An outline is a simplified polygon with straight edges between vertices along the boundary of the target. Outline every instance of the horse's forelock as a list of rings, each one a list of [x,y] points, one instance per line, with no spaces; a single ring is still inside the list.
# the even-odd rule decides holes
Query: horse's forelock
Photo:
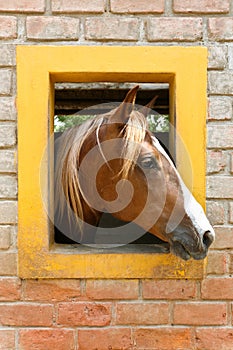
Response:
[[[141,145],[144,140],[146,135],[147,123],[145,117],[141,113],[137,111],[133,111],[130,116],[126,125],[125,124],[123,139],[125,140],[122,153],[123,162],[123,166],[121,171],[123,178],[127,178],[129,176],[129,172],[133,169],[136,163],[140,153],[141,149]]]

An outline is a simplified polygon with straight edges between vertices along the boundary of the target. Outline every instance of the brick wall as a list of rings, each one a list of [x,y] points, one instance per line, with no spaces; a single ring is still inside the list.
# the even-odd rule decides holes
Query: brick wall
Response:
[[[0,276],[0,350],[18,349],[22,350],[123,349],[185,350],[189,349],[208,350],[233,350],[233,344],[233,256],[233,123],[232,114],[233,92],[233,8],[231,0],[160,0],[154,1],[136,0],[68,0],[32,0],[26,1],[0,0]],[[15,49],[17,44],[41,44],[46,44],[93,45],[104,43],[130,45],[206,45],[209,49],[208,111],[207,188],[207,211],[216,231],[216,241],[209,255],[206,278],[200,281],[172,280],[60,280],[42,281],[20,280],[17,276],[17,141],[16,137],[17,113],[15,105],[16,91],[16,70]]]

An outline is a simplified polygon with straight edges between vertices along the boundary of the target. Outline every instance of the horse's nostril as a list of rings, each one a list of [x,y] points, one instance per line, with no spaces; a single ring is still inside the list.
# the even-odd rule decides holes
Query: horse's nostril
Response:
[[[210,231],[206,231],[203,236],[202,242],[203,240],[203,244],[206,248],[210,248],[209,247],[212,243],[214,241],[214,237]]]

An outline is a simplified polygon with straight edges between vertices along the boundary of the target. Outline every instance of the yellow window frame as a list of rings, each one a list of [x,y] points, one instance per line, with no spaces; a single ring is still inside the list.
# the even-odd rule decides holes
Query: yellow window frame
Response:
[[[17,85],[18,95],[17,99],[18,113],[18,160],[19,200],[18,263],[19,269],[18,273],[21,278],[183,278],[198,279],[203,277],[205,262],[192,260],[185,262],[171,254],[129,253],[113,252],[85,252],[80,249],[60,248],[56,245],[50,244],[50,230],[47,215],[43,205],[40,186],[40,169],[42,157],[50,135],[53,131],[54,97],[54,82],[161,82],[170,84],[170,106],[173,121],[176,114],[176,129],[183,140],[191,160],[191,167],[193,171],[193,194],[201,204],[205,206],[205,161],[206,139],[205,134],[206,112],[207,48],[201,47],[162,47],[80,46],[18,46],[17,51]],[[187,184],[191,175],[186,171],[188,162],[177,143],[176,148],[176,157],[179,171]],[[45,189],[47,185],[48,160],[44,159]],[[49,199],[48,188],[46,193]]]

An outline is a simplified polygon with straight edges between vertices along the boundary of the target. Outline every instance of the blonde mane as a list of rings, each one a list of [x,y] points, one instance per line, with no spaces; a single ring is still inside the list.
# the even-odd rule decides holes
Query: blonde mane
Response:
[[[115,110],[110,111],[112,112],[96,116],[92,119],[88,120],[81,125],[69,129],[62,134],[55,142],[55,147],[57,151],[57,158],[55,168],[55,212],[61,219],[66,212],[69,222],[71,217],[75,217],[82,234],[84,214],[83,216],[83,201],[88,202],[83,193],[80,185],[79,176],[79,161],[82,148],[85,142],[92,133],[95,133],[98,147],[103,158],[104,156],[101,147],[101,141],[99,138],[99,131],[102,125],[109,123],[115,123],[112,119]],[[134,168],[140,152],[140,145],[145,139],[147,123],[143,114],[137,111],[133,111],[130,115],[122,131],[122,138],[124,142],[122,153],[122,157],[123,161],[122,168],[119,174],[122,178],[128,178],[129,174]]]

